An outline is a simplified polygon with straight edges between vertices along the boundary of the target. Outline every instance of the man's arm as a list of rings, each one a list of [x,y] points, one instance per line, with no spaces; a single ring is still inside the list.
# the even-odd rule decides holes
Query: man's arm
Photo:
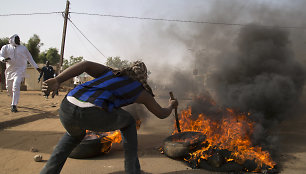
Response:
[[[42,91],[53,91],[58,90],[60,84],[65,81],[69,79],[79,75],[85,72],[91,76],[95,78],[99,77],[105,73],[105,71],[109,69],[108,67],[98,63],[87,61],[82,61],[68,68],[64,71],[54,78],[52,78],[44,82],[43,83],[43,87]]]
[[[95,78],[99,77],[104,74],[108,67],[98,63],[87,61],[83,61],[81,62],[76,64],[68,68],[57,76],[56,79],[57,79],[59,83],[61,83],[69,79],[79,75],[85,72],[91,76]]]
[[[30,53],[27,48],[25,48],[24,53],[25,54],[26,54],[27,60],[40,74],[41,70],[33,59],[32,55]]]
[[[38,83],[39,82],[44,73],[44,67],[43,67],[40,73],[40,75],[38,79]]]
[[[148,110],[156,116],[161,119],[167,118],[171,113],[174,108],[178,106],[178,101],[176,100],[171,100],[170,98],[168,106],[163,108],[158,104],[152,95],[147,92],[148,91],[143,90],[139,96],[136,101],[136,103],[140,103],[145,105]]]
[[[0,61],[3,62],[4,62],[6,58],[5,59],[6,55],[5,54],[6,50],[5,52],[6,48],[6,45],[2,46],[2,47],[0,51]]]

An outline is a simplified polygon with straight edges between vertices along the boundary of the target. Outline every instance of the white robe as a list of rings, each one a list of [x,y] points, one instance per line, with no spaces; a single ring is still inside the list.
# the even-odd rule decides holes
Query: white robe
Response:
[[[19,98],[20,88],[20,84],[25,75],[26,70],[27,66],[27,62],[28,62],[37,69],[39,67],[38,66],[33,59],[30,53],[26,47],[22,45],[16,45],[14,41],[17,35],[15,35],[10,38],[10,44],[5,45],[1,48],[0,53],[0,61],[4,60],[6,58],[12,58],[6,62],[6,67],[5,74],[7,90],[12,97],[12,105],[17,105]]]
[[[0,52],[0,57],[1,61],[6,58],[11,58],[6,64],[6,71],[5,69],[6,79],[8,79],[9,80],[14,78],[15,76],[19,76],[24,77],[25,75],[26,70],[27,66],[27,62],[29,62],[33,67],[38,68],[38,66],[34,61],[30,53],[26,47],[22,45],[17,45],[16,47],[11,44],[8,44],[3,46]]]

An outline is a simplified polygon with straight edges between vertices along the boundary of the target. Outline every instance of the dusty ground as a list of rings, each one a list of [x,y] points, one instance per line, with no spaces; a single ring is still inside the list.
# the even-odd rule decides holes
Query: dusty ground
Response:
[[[61,100],[66,93],[62,93],[54,99],[47,99],[43,98],[40,92],[22,92],[19,107],[19,113],[10,113],[9,107],[10,103],[10,99],[5,92],[0,92],[0,155],[0,174],[30,174],[39,173],[46,161],[50,156],[52,150],[64,132],[56,113]],[[158,148],[162,145],[162,141],[171,134],[173,116],[163,120],[160,120],[151,115],[141,126],[138,132],[139,146],[139,156],[142,170],[146,173],[157,174],[186,174],[209,173],[217,173],[204,170],[194,170],[190,168],[182,162],[168,158],[159,152]],[[281,145],[281,163],[282,169],[281,173],[288,174],[302,174],[306,173],[306,117],[292,117],[291,119],[283,123],[279,132]],[[121,145],[119,144],[113,146],[109,154],[94,158],[84,160],[68,159],[62,171],[63,174],[89,174],[102,173],[119,174],[124,173],[123,160],[123,150]],[[34,162],[33,157],[37,154],[43,155],[44,162]],[[31,147],[37,148],[40,152],[30,152]],[[158,99],[161,103],[166,103],[168,99]],[[185,101],[180,102],[183,107]]]

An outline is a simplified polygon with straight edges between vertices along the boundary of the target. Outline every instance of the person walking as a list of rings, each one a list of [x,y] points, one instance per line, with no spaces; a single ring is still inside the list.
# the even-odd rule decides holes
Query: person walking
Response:
[[[2,47],[0,51],[0,61],[5,62],[6,64],[5,76],[6,82],[6,86],[8,93],[11,97],[12,99],[11,108],[11,112],[17,112],[17,105],[19,100],[20,94],[20,87],[21,83],[24,78],[27,66],[27,62],[28,62],[39,72],[41,71],[33,59],[30,53],[26,47],[22,45],[20,45],[20,40],[19,36],[16,34],[9,38],[9,44],[7,44]]]
[[[162,107],[155,101],[153,92],[147,82],[147,69],[144,63],[140,61],[134,62],[130,67],[120,70],[115,70],[104,65],[88,61],[83,61],[70,67],[56,77],[48,80],[44,82],[42,91],[47,92],[53,92],[52,95],[55,95],[55,91],[59,89],[61,83],[82,73],[85,72],[95,78],[92,80],[79,85],[73,89],[66,95],[61,104],[59,112],[61,122],[66,131],[62,138],[58,143],[53,152],[40,174],[59,174],[65,162],[72,151],[82,140],[86,134],[86,130],[101,132],[120,130],[122,138],[125,156],[124,166],[126,174],[140,174],[140,166],[137,153],[138,149],[137,140],[136,122],[132,115],[120,107],[136,103],[142,104],[152,113],[156,116],[161,119],[167,118],[171,114],[172,110],[178,106],[178,100],[169,98],[168,106]]]
[[[45,65],[41,70],[38,80],[38,84],[40,81],[41,77],[43,77],[43,81],[45,81],[49,79],[54,77],[54,70],[52,66],[51,67],[49,61],[46,61]],[[44,96],[45,96],[47,99],[49,95],[50,94],[46,92]]]

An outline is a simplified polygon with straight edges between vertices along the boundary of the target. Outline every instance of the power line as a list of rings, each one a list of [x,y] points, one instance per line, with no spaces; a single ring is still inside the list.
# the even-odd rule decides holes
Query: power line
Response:
[[[70,12],[68,13],[75,14],[83,15],[98,16],[105,17],[120,18],[131,19],[146,20],[157,21],[174,22],[185,23],[204,24],[218,25],[233,26],[248,26],[249,24],[234,23],[220,22],[201,21],[189,20],[173,19],[155,18],[147,17],[127,16],[121,15],[101,14],[93,13],[75,12]],[[48,12],[44,13],[28,13],[4,14],[0,14],[0,16],[4,17],[7,16],[13,16],[38,15],[57,14],[61,14],[64,12]],[[297,29],[306,30],[306,28],[305,27],[293,26],[277,26],[263,25],[259,25],[261,26],[271,28],[293,29]]]
[[[55,14],[61,14],[64,12],[40,12],[38,13],[21,13],[7,14],[0,14],[0,16],[25,16],[36,15],[40,15]]]
[[[144,17],[131,16],[115,15],[105,14],[87,13],[75,12],[71,12],[69,13],[82,15],[99,16],[104,17],[123,18],[130,19],[147,20],[158,21],[175,22],[186,23],[205,24],[219,25],[236,26],[248,26],[249,24],[232,23],[218,22],[201,21],[189,20],[171,19],[158,18]],[[304,30],[306,29],[305,27],[291,26],[275,26],[263,25],[259,25],[265,27],[274,28],[293,29],[299,29]]]
[[[91,51],[90,51],[86,45],[88,43],[84,44],[86,43],[82,40],[78,30],[77,31],[76,27],[73,26],[72,29],[73,27],[73,32],[75,35],[77,39],[78,37],[79,42],[81,43],[84,48],[86,48],[86,49],[91,56],[94,57],[94,56]]]
[[[93,43],[89,40],[77,26],[72,22],[70,18],[68,19],[70,22],[82,35],[95,49],[96,47],[96,49],[100,54],[106,58],[107,58]]]

